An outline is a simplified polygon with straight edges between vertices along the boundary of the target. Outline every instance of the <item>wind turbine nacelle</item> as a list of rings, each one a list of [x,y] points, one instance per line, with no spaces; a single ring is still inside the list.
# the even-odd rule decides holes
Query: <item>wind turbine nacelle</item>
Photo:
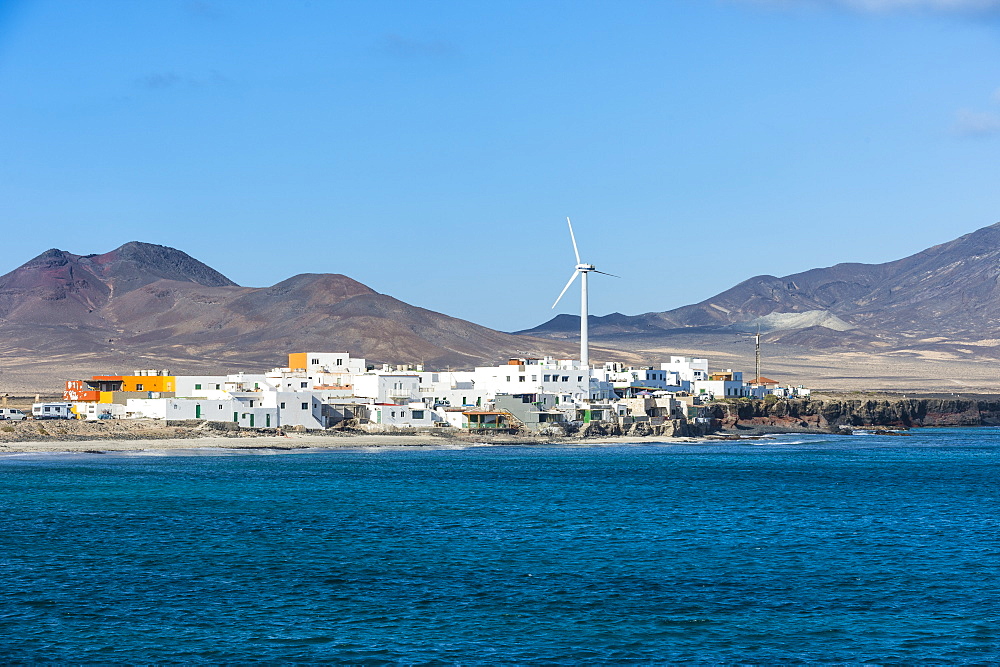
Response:
[[[595,271],[596,267],[594,265],[581,263],[575,266],[576,270],[584,272]]]

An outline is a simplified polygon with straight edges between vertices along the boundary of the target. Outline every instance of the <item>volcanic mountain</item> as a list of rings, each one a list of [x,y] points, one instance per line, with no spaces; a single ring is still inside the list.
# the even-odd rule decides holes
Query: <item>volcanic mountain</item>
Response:
[[[480,363],[495,363],[510,356],[573,355],[576,348],[571,344],[511,335],[404,303],[340,274],[301,274],[266,288],[241,287],[218,272],[177,249],[133,241],[105,254],[81,256],[52,248],[0,278],[0,350],[6,362],[0,373],[27,373],[58,367],[63,378],[75,367],[94,373],[169,366],[175,372],[221,372],[235,369],[260,370],[283,365],[288,351],[347,351],[375,362],[422,362],[434,367],[467,367]]]
[[[934,349],[944,354],[983,354],[1000,358],[1000,229],[998,223],[908,257],[883,264],[846,263],[781,277],[766,275],[753,277],[705,301],[667,311],[628,316],[617,313],[591,319],[590,333],[593,340],[636,349],[675,345],[680,338],[710,347],[722,338],[733,339],[735,332],[763,331],[769,341],[816,349],[887,350]],[[579,317],[563,315],[519,334],[568,339],[578,336]]]

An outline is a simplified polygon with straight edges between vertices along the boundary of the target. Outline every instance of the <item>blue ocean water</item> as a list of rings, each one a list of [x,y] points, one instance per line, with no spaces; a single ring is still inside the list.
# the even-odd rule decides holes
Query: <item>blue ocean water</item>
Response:
[[[1000,539],[998,535],[1000,431],[993,429],[916,430],[913,436],[783,436],[775,440],[740,443],[386,449],[265,455],[243,453],[22,455],[0,457],[0,658],[5,662],[157,662],[538,663],[761,662],[976,663],[1000,661]]]

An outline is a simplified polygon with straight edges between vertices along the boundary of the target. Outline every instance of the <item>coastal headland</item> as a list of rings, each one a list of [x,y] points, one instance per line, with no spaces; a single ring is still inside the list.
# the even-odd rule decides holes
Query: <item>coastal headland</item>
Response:
[[[815,396],[805,399],[771,400],[744,400],[722,401],[711,404],[710,412],[723,430],[732,432],[747,431],[799,431],[838,430],[842,427],[871,427],[894,428],[979,426],[1000,426],[1000,396],[990,395],[963,397],[936,396],[916,397],[885,395],[848,395]]]
[[[781,433],[849,433],[852,428],[901,429],[928,427],[1000,426],[1000,396],[947,397],[857,396],[846,394],[804,399],[719,401],[710,405],[711,421],[699,423],[673,419],[662,424],[593,422],[574,432],[559,436],[540,436],[536,434],[477,434],[454,429],[417,430],[413,429],[329,429],[322,431],[241,428],[234,424],[222,422],[173,422],[151,419],[83,421],[79,420],[0,422],[0,454],[30,452],[94,452],[169,450],[215,448],[237,450],[281,450],[488,445],[524,445],[559,443],[596,444],[612,442],[635,442],[653,438],[667,438],[677,441],[700,441],[717,438],[749,437]]]

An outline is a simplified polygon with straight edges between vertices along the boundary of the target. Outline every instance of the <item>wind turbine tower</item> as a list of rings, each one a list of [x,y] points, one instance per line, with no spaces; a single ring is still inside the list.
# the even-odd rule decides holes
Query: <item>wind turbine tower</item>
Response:
[[[551,308],[554,309],[577,277],[581,275],[581,312],[580,357],[581,365],[585,368],[589,368],[589,333],[588,310],[588,274],[592,272],[617,277],[611,274],[596,270],[595,265],[582,262],[575,238],[570,218],[567,217],[568,227],[577,263],[569,280]]]

